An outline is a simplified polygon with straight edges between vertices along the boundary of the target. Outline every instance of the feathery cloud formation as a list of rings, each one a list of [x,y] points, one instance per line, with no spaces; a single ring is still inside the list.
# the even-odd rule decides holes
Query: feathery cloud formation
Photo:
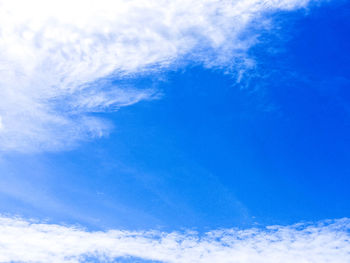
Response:
[[[245,53],[256,41],[257,32],[249,32],[249,27],[253,21],[268,27],[268,20],[264,17],[264,13],[282,10],[291,10],[308,6],[308,0],[229,0],[101,0],[55,1],[35,0],[31,1],[19,0],[0,0],[0,150],[30,151],[57,150],[72,146],[78,141],[90,138],[104,136],[110,129],[108,122],[92,116],[91,113],[114,109],[144,100],[153,98],[155,90],[117,86],[110,80],[134,76],[141,73],[157,72],[190,62],[199,63],[207,67],[237,66],[249,63]]]
[[[266,263],[293,263],[298,262],[313,263],[322,263],[329,262],[346,263],[350,261],[350,219],[344,219],[320,222],[315,224],[299,224],[288,226],[274,226],[263,229],[254,228],[245,230],[227,229],[214,231],[201,235],[194,233],[187,233],[135,232],[112,230],[105,232],[89,232],[78,228],[49,224],[35,223],[21,219],[5,217],[0,217],[0,262],[84,262],[87,258],[101,261],[125,258],[137,258],[145,260],[154,260],[162,262],[176,263],[195,262],[201,263],[212,262],[223,263],[227,262],[234,263]]]

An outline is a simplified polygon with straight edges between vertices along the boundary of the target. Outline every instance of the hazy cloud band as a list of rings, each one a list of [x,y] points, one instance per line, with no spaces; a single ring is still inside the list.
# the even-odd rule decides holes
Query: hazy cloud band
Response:
[[[156,260],[161,262],[178,263],[186,262],[249,263],[293,263],[297,262],[310,263],[321,263],[330,262],[345,263],[350,262],[350,219],[345,219],[326,221],[310,224],[297,224],[289,226],[273,226],[262,229],[255,228],[243,230],[233,229],[226,229],[213,231],[200,235],[194,232],[182,233],[165,233],[157,231],[139,232],[112,230],[104,232],[90,232],[79,228],[49,224],[34,223],[27,220],[5,217],[0,217],[0,262],[84,262],[88,257],[102,262],[122,258],[137,258],[145,260]]]

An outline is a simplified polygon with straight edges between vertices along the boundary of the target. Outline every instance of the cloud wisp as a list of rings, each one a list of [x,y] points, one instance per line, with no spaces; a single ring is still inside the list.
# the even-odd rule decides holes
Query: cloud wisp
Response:
[[[331,262],[344,263],[350,261],[350,219],[343,219],[319,222],[312,224],[297,224],[289,226],[273,226],[262,229],[254,228],[245,230],[231,229],[226,229],[214,231],[201,235],[194,232],[184,233],[167,233],[155,231],[143,232],[135,232],[112,230],[105,232],[90,232],[79,228],[49,224],[34,223],[27,220],[5,217],[0,217],[0,262],[84,262],[88,259],[93,259],[101,262],[129,258],[174,263],[196,262],[241,263],[260,263],[267,262],[272,263],[313,262],[318,263]]]
[[[264,14],[280,10],[292,10],[308,6],[308,0],[240,0],[236,1],[220,0],[101,0],[55,1],[35,0],[31,1],[19,0],[0,0],[0,150],[5,151],[38,151],[63,149],[87,138],[104,136],[110,129],[110,125],[104,120],[94,117],[91,113],[118,108],[144,100],[153,98],[155,90],[149,89],[138,89],[114,85],[111,79],[120,79],[177,67],[189,62],[202,64],[207,67],[237,67],[250,63],[246,56],[246,52],[256,41],[257,32],[249,29],[252,22],[268,27],[268,19],[264,18]]]

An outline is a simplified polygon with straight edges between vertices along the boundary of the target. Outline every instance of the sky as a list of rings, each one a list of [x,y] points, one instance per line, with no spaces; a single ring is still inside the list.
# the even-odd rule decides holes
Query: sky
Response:
[[[0,0],[0,262],[230,262],[234,263],[259,262],[350,262],[350,68],[350,3],[344,0],[131,0],[42,1]]]

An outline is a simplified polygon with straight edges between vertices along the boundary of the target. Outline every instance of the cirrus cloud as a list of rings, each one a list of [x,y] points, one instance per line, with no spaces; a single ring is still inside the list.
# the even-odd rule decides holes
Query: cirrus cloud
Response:
[[[30,151],[57,150],[72,146],[81,140],[107,135],[111,127],[109,123],[92,115],[96,111],[113,110],[145,100],[155,98],[156,91],[147,87],[143,88],[116,85],[110,80],[136,77],[139,74],[161,71],[189,63],[198,63],[208,67],[239,67],[251,63],[245,53],[256,41],[257,32],[249,28],[253,21],[268,28],[269,23],[264,14],[281,10],[292,10],[308,6],[308,0],[240,0],[236,1],[222,0],[101,0],[55,1],[35,0],[31,1],[17,0],[0,0],[0,149],[4,151],[13,150],[26,152]]]

